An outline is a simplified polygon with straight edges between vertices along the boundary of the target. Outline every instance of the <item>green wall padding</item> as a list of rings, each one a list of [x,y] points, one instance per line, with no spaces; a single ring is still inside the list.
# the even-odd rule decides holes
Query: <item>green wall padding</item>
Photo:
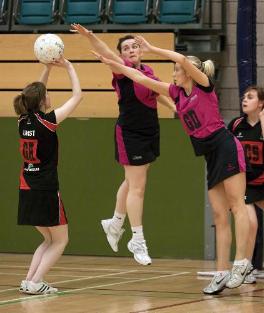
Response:
[[[121,242],[118,254],[113,253],[107,245],[100,223],[101,219],[111,217],[113,212],[116,192],[123,178],[123,170],[114,160],[113,137],[114,119],[90,119],[86,120],[68,119],[60,125],[58,132],[60,141],[59,166],[60,188],[69,221],[69,231],[70,241],[65,253],[82,255],[129,256],[126,245],[132,235],[127,221],[125,226],[126,230]],[[199,258],[203,258],[204,202],[204,159],[195,157],[188,137],[183,132],[179,120],[161,119],[161,157],[151,165],[146,191],[144,210],[144,231],[151,257]],[[29,226],[16,226],[18,191],[18,180],[21,161],[18,151],[18,145],[17,122],[15,118],[0,118],[0,128],[2,140],[1,151],[0,217],[2,226],[0,230],[0,252],[32,253],[35,248],[41,240],[37,232]]]

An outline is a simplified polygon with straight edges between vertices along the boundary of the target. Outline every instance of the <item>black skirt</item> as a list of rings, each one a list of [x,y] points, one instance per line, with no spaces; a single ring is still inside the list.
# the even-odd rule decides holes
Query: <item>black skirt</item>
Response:
[[[245,202],[247,204],[252,204],[258,201],[264,200],[264,185],[256,185],[258,186],[252,185],[247,185],[246,191]]]
[[[229,136],[223,141],[212,151],[205,155],[207,166],[207,179],[208,189],[212,188],[219,183],[230,177],[242,172],[246,172],[246,166],[244,152],[243,148],[240,142],[233,136]]]
[[[59,191],[53,190],[23,190],[19,189],[18,221],[17,219],[18,225],[27,225],[38,226],[51,227],[53,226],[64,225],[68,223],[64,208],[63,202],[61,200]]]
[[[115,157],[118,162],[123,165],[131,165],[138,166],[150,163],[154,161],[160,154],[160,133],[159,128],[152,129],[136,130],[128,130],[116,124],[115,133]]]

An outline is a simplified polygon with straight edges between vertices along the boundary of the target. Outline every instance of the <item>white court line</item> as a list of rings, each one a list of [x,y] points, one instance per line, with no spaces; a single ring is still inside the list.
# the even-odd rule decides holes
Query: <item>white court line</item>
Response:
[[[12,288],[8,289],[0,290],[0,293],[3,293],[9,291],[14,291],[14,290],[18,291],[18,287],[16,288]]]
[[[123,269],[119,268],[106,269],[102,268],[90,268],[88,264],[86,268],[72,267],[62,267],[56,266],[58,267],[52,267],[52,269],[72,270],[89,271],[120,271]],[[5,265],[0,265],[0,270],[2,266],[4,267],[2,268],[15,268],[28,269],[28,266],[19,266]],[[173,273],[176,271],[172,270],[170,271],[168,270],[153,270],[149,271],[149,270],[146,272],[157,273]],[[140,272],[145,272],[145,270],[137,270]]]
[[[129,271],[113,273],[109,274],[93,276],[86,276],[82,278],[67,280],[50,283],[50,285],[54,285],[66,283],[71,282],[79,281],[83,280],[87,280],[95,278],[102,278],[111,276],[120,275],[121,275],[133,272],[137,272],[137,270],[129,270]],[[10,288],[12,289],[8,289],[0,290],[0,293],[4,293],[5,292],[14,290],[18,290],[18,288]]]
[[[109,274],[102,275],[90,276],[85,277],[87,278],[82,278],[67,280],[52,283],[51,285],[57,284],[61,284],[71,282],[79,281],[83,280],[87,280],[95,278],[99,278],[113,276],[126,274],[134,272],[137,272],[137,270],[129,270],[129,271],[113,273]]]
[[[85,287],[68,291],[61,292],[62,294],[74,292],[90,289],[106,287],[107,286],[112,286],[125,284],[137,282],[152,280],[162,278],[172,277],[177,276],[188,274],[191,272],[182,272],[178,273],[165,275],[156,276],[148,278],[145,278],[130,280],[131,281],[113,283],[101,285]]]
[[[87,267],[83,268],[75,267],[52,267],[52,269],[72,270],[89,271],[91,270],[89,267],[89,266],[88,264]],[[9,268],[28,269],[28,266],[17,266],[7,265],[3,264],[5,265],[0,265],[0,268]],[[91,269],[93,270],[104,271],[116,271],[121,269],[115,268],[111,269],[97,268],[93,268]]]
[[[136,282],[147,281],[161,278],[165,278],[183,275],[191,273],[189,272],[181,272],[179,273],[158,276],[157,276],[149,278],[145,278],[132,280],[130,281],[122,282],[107,284],[92,286],[85,287],[77,289],[66,291],[62,291],[57,293],[57,295],[65,295],[63,294],[74,293],[80,291],[105,287],[115,286],[118,285],[122,285]],[[43,294],[39,296],[30,296],[19,298],[12,299],[10,300],[0,301],[0,305],[2,305],[10,303],[21,302],[26,301],[30,299],[33,300],[43,298]],[[53,295],[45,295],[45,297],[52,297],[56,296],[56,294],[51,294]]]
[[[217,272],[218,271],[198,271],[197,274],[199,276],[207,276],[211,277],[215,275]]]
[[[86,275],[87,276],[83,275],[77,275],[61,274],[46,274],[46,276],[50,276],[65,277],[89,277]],[[23,273],[12,273],[4,272],[0,272],[0,275],[13,276],[25,276],[25,274]]]

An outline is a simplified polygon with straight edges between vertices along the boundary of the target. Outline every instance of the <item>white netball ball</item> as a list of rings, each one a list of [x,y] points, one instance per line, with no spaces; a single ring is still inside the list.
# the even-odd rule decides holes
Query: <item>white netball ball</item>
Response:
[[[49,63],[59,59],[63,54],[64,50],[64,46],[63,42],[60,37],[54,34],[43,34],[36,39],[34,46],[34,52],[36,57],[40,62],[45,63]]]

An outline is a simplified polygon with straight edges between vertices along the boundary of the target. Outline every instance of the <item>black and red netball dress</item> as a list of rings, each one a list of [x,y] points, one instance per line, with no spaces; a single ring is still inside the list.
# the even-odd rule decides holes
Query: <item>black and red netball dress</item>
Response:
[[[263,144],[264,144],[262,132],[261,125],[260,121],[253,126],[250,125],[247,121],[247,116],[245,115],[238,118],[233,119],[229,124],[228,128],[236,137],[242,144],[248,161],[250,163],[251,167],[250,171],[247,174],[247,185],[245,202],[248,204],[258,202],[256,201],[264,200],[264,153]]]
[[[62,202],[60,196],[57,168],[58,160],[58,141],[56,131],[57,126],[56,121],[56,117],[54,111],[47,114],[40,112],[30,113],[26,115],[21,115],[18,121],[20,140],[20,152],[24,161],[21,169],[20,178],[20,185],[18,219],[18,224],[41,226],[53,226],[67,224],[67,220]]]

